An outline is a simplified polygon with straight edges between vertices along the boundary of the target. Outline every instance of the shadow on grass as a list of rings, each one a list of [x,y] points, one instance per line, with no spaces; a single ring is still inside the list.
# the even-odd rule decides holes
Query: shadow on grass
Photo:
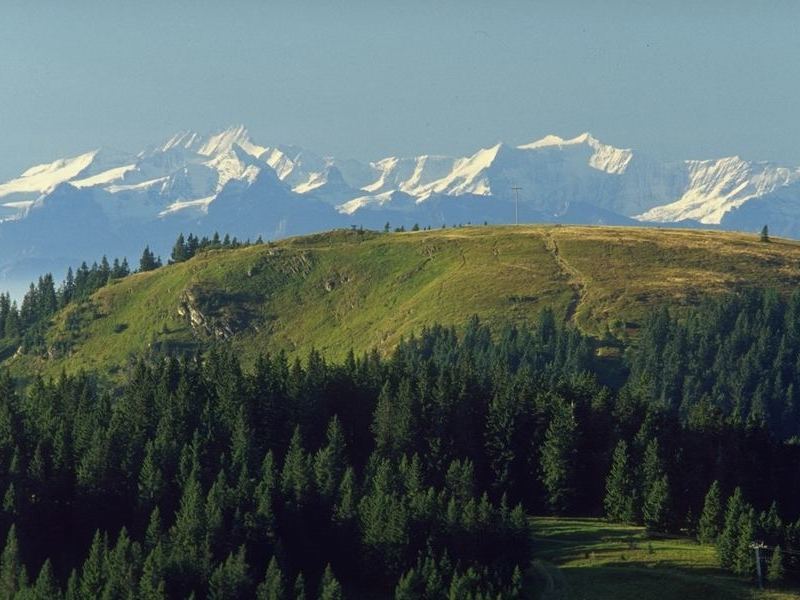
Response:
[[[662,600],[686,600],[696,598],[707,600],[742,600],[752,598],[752,592],[739,581],[720,576],[718,571],[707,569],[699,569],[690,573],[673,569],[607,565],[602,568],[592,567],[572,567],[566,570],[568,585],[567,598],[586,599],[644,600],[652,598]]]

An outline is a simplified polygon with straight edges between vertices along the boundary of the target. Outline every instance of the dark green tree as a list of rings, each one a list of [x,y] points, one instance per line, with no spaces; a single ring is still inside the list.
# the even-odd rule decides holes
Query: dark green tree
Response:
[[[577,432],[578,428],[574,413],[574,406],[558,397],[553,403],[551,421],[545,433],[540,460],[541,477],[545,490],[547,504],[551,511],[561,515],[572,507],[576,491],[576,469],[578,436]]]
[[[611,469],[606,480],[606,494],[604,500],[604,506],[607,517],[614,521],[631,523],[635,518],[634,507],[634,489],[628,455],[627,444],[624,440],[620,440],[615,449],[612,459]]]
[[[170,259],[171,263],[178,263],[186,260],[190,257],[185,239],[182,233],[180,233],[172,249]]]
[[[283,574],[274,556],[270,560],[265,575],[264,579],[259,585],[257,589],[257,600],[285,600],[285,586]]]
[[[301,571],[297,576],[294,583],[293,588],[293,594],[294,600],[306,600],[306,589],[305,580]]]
[[[733,571],[738,574],[743,576],[752,577],[755,573],[755,558],[752,546],[755,536],[755,516],[752,508],[744,509],[740,517],[734,554]]]
[[[724,521],[724,525],[717,540],[717,549],[720,559],[721,565],[726,568],[733,568],[736,560],[736,550],[740,534],[740,525],[745,508],[745,504],[742,495],[741,489],[738,486],[727,502]]]
[[[767,579],[770,583],[777,584],[781,583],[784,578],[784,572],[783,557],[781,547],[777,546],[773,552],[769,562],[767,573]]]
[[[105,536],[101,535],[99,531],[96,531],[90,548],[89,554],[82,566],[79,587],[81,598],[101,598],[107,578],[106,562],[108,545]]]
[[[59,600],[62,596],[61,590],[53,572],[52,565],[48,558],[43,564],[33,587],[33,591],[32,598],[36,600]]]
[[[670,518],[670,495],[669,482],[662,462],[658,440],[654,437],[649,441],[645,450],[641,471],[641,482],[642,514],[643,522],[650,531],[668,531]]]
[[[16,532],[16,527],[13,523],[8,532],[4,549],[0,559],[0,598],[13,598],[18,591],[23,587],[27,578],[25,574],[25,568],[21,561],[19,550],[19,545]]]
[[[309,459],[304,450],[299,425],[294,431],[285,459],[281,475],[281,492],[285,499],[291,502],[296,507],[302,506],[308,501],[312,482],[310,463]]]
[[[320,585],[319,600],[342,600],[343,596],[342,589],[331,568],[330,563],[326,567],[321,580]]]
[[[236,553],[231,553],[213,572],[209,580],[209,591],[208,596],[209,600],[234,600],[247,597],[250,584],[248,573],[248,566],[245,559],[245,549],[243,545]]]
[[[142,253],[139,263],[139,272],[145,272],[154,270],[160,266],[160,260],[156,258],[155,254],[149,249],[149,246],[146,246]]]
[[[723,522],[722,499],[721,501],[720,487],[718,481],[714,481],[710,487],[706,495],[703,508],[698,527],[698,540],[704,544],[711,544],[716,542],[722,528]]]

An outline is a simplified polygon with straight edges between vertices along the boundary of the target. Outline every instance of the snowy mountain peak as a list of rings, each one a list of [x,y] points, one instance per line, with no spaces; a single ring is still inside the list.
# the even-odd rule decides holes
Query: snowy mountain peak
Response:
[[[175,148],[181,148],[187,150],[195,150],[201,141],[201,137],[197,132],[189,131],[183,131],[175,134],[161,146],[157,150],[161,152],[168,152]]]
[[[208,137],[203,144],[197,151],[200,154],[209,156],[230,151],[236,145],[242,148],[249,154],[255,157],[259,157],[266,149],[251,142],[248,131],[244,125],[238,125],[227,129]]]
[[[613,174],[619,174],[625,171],[633,156],[631,149],[621,149],[603,143],[588,132],[585,132],[571,139],[564,139],[556,135],[548,135],[541,139],[518,147],[518,149],[534,151],[546,148],[550,149],[555,148],[563,150],[570,147],[582,147],[590,149],[592,153],[589,159],[589,165],[593,168]]]
[[[591,145],[600,143],[589,132],[585,132],[571,139],[564,139],[557,135],[550,134],[540,139],[525,145],[518,146],[519,149],[533,149],[557,146],[567,146],[572,145],[587,144]]]
[[[689,221],[725,225],[726,221],[760,221],[766,213],[782,215],[756,224],[800,235],[800,169],[750,161],[734,156],[719,159],[661,162],[644,156],[635,159],[632,150],[605,144],[587,132],[570,138],[551,135],[521,146],[498,143],[464,156],[419,155],[403,157],[391,156],[369,163],[323,156],[293,145],[257,145],[242,124],[207,135],[185,130],[136,155],[101,149],[31,167],[16,178],[0,184],[0,254],[12,251],[10,229],[23,246],[40,231],[47,244],[67,222],[71,205],[76,207],[74,227],[82,227],[92,210],[119,236],[128,235],[137,239],[183,230],[278,235],[343,225],[339,219],[380,227],[386,222],[507,222],[513,187],[521,187],[520,208],[526,219],[558,219],[567,222],[620,223]],[[72,239],[57,251],[63,253],[78,242]]]
[[[100,152],[100,150],[95,150],[70,158],[60,159],[53,162],[34,166],[23,172],[21,176],[0,185],[0,198],[6,200],[31,198],[54,188],[59,184],[79,177],[88,169]]]

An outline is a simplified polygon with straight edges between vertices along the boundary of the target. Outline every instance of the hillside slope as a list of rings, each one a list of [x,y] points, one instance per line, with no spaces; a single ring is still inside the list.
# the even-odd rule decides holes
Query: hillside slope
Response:
[[[770,586],[765,590],[756,590],[750,581],[736,577],[722,570],[714,547],[700,544],[688,537],[657,535],[650,537],[643,527],[614,524],[602,519],[537,517],[532,519],[537,553],[534,570],[538,584],[539,597],[543,600],[565,600],[585,598],[596,600],[637,600],[641,598],[658,598],[662,600],[678,600],[700,598],[707,600],[787,600],[797,597],[797,589]]]
[[[304,354],[313,346],[331,358],[342,358],[352,347],[357,353],[373,348],[387,352],[402,337],[433,323],[461,325],[473,314],[492,325],[533,322],[545,306],[590,333],[602,338],[608,327],[616,337],[631,334],[650,307],[666,304],[680,310],[697,304],[706,296],[755,285],[790,291],[800,282],[800,244],[781,240],[763,243],[754,236],[716,232],[619,227],[509,226],[464,228],[387,234],[352,231],[338,231],[238,249],[206,252],[186,262],[127,277],[98,291],[90,302],[66,308],[54,318],[47,335],[48,356],[17,355],[5,361],[16,374],[73,372],[81,368],[111,374],[123,370],[133,356],[147,351],[192,350],[225,339],[247,359],[264,350]]]

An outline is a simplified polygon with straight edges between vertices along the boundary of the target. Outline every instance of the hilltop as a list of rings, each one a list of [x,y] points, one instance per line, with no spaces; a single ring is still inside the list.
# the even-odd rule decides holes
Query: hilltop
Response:
[[[460,327],[474,314],[493,328],[509,323],[533,323],[544,307],[593,336],[615,353],[615,343],[635,334],[643,316],[654,306],[667,305],[679,311],[698,305],[705,297],[757,285],[789,291],[800,283],[800,243],[785,241],[759,242],[755,236],[691,230],[662,230],[624,227],[511,226],[461,228],[388,234],[342,230],[237,249],[207,251],[188,261],[129,276],[100,289],[89,301],[66,307],[53,318],[46,334],[47,355],[16,355],[5,362],[17,374],[73,372],[82,369],[108,374],[118,373],[137,354],[164,351],[193,351],[224,340],[248,361],[265,349],[303,355],[313,347],[332,359],[342,359],[351,348],[358,354],[374,348],[387,353],[399,340],[435,323]]]

